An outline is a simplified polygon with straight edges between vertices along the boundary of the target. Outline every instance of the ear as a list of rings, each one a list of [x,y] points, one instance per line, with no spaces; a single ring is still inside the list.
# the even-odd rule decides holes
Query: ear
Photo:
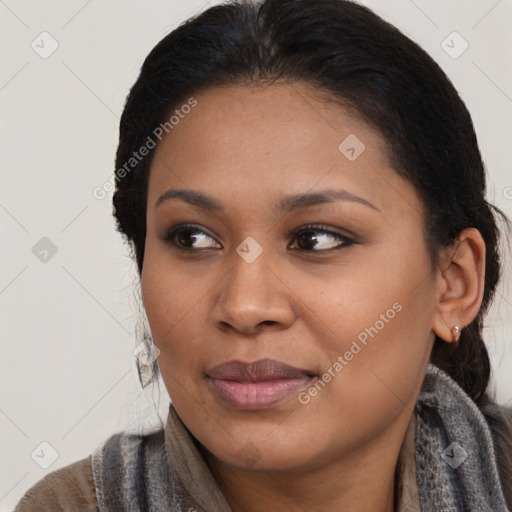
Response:
[[[433,322],[432,329],[438,336],[448,342],[456,342],[457,339],[452,330],[453,326],[458,326],[460,331],[474,320],[479,310],[483,299],[485,272],[485,258],[486,250],[485,243],[479,231],[473,227],[463,230],[453,245],[443,250],[441,254],[438,272],[438,302]]]

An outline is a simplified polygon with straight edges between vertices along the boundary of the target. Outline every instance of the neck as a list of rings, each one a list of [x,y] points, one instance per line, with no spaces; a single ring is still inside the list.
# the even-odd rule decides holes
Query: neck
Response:
[[[223,494],[234,512],[261,512],[270,510],[291,512],[309,510],[349,510],[353,512],[394,512],[396,505],[396,478],[399,453],[410,417],[402,419],[391,425],[376,438],[360,448],[334,458],[324,459],[306,468],[301,468],[290,471],[266,469],[246,470],[227,465],[210,453],[205,453],[208,464]]]

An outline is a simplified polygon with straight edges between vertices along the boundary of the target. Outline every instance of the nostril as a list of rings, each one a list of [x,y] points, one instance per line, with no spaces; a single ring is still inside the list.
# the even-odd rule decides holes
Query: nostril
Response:
[[[277,323],[276,321],[266,320],[268,321],[263,321],[258,324],[259,325],[273,325]]]

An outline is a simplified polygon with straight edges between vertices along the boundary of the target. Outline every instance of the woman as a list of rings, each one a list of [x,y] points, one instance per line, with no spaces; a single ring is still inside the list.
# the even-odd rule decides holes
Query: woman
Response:
[[[126,102],[120,127],[114,207],[119,229],[131,245],[141,279],[142,297],[151,332],[147,347],[158,355],[151,368],[155,379],[159,370],[172,400],[165,428],[148,435],[115,434],[88,458],[51,473],[27,492],[15,510],[192,510],[250,512],[273,510],[429,511],[433,510],[506,511],[512,506],[512,421],[510,412],[498,406],[489,393],[490,363],[482,335],[483,317],[492,300],[500,273],[496,215],[504,215],[485,200],[485,173],[470,115],[449,79],[421,48],[365,7],[343,0],[269,0],[259,3],[233,2],[211,8],[172,31],[149,54]]]

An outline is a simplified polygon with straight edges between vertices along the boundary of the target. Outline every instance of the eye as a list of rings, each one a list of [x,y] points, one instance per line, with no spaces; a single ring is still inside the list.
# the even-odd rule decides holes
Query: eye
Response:
[[[299,250],[310,252],[326,252],[332,250],[339,250],[350,246],[356,243],[354,240],[347,236],[328,229],[320,225],[314,225],[310,224],[293,233],[293,239],[303,240],[298,245]],[[208,235],[201,229],[191,224],[183,224],[172,227],[166,234],[163,239],[178,249],[191,252],[197,249],[206,249],[211,248],[208,239],[213,241],[217,248],[222,248],[212,237]]]
[[[183,224],[172,227],[164,236],[164,240],[179,249],[186,251],[191,251],[197,248],[209,248],[207,239],[213,240],[213,238],[206,234],[204,231],[193,225],[187,224]],[[194,247],[193,244],[197,242],[199,244]]]
[[[294,233],[294,238],[305,241],[305,243],[298,244],[300,250],[311,252],[313,245],[315,248],[314,252],[321,252],[333,250],[339,250],[355,244],[355,241],[347,236],[328,229],[320,225],[318,226],[310,224]],[[331,242],[334,240],[339,242],[334,244]]]

